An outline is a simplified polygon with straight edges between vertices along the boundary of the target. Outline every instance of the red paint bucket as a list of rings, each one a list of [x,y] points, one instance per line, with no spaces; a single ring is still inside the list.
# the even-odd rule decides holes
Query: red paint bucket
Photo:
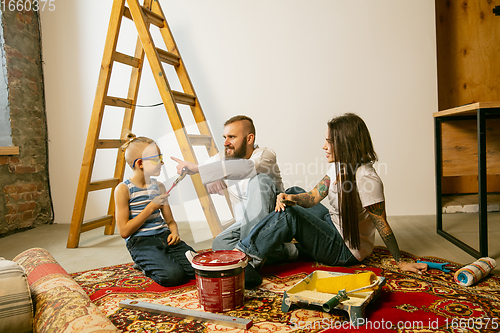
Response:
[[[238,251],[221,250],[197,254],[190,262],[195,270],[198,295],[200,304],[203,310],[211,312],[223,312],[233,310],[238,307],[243,305],[244,291],[244,268],[247,264],[248,260],[246,255]]]

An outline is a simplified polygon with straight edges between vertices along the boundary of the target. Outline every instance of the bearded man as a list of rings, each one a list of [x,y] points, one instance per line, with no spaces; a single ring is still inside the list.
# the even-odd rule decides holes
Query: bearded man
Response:
[[[212,246],[213,250],[233,250],[238,241],[245,238],[256,224],[275,209],[276,196],[284,190],[281,176],[275,152],[267,147],[261,148],[255,144],[256,131],[252,119],[246,116],[239,115],[231,118],[224,123],[224,151],[211,157],[206,163],[198,165],[172,157],[178,163],[177,168],[178,174],[182,173],[183,168],[187,168],[190,174],[199,173],[209,193],[223,195],[223,191],[226,187],[230,195],[235,221],[231,226],[223,231],[215,238]],[[298,251],[293,243],[285,243],[267,260],[280,259],[295,259],[298,255]]]

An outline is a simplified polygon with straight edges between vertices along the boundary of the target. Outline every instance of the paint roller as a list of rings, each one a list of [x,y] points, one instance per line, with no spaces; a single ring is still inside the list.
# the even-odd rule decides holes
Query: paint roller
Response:
[[[348,290],[352,291],[369,286],[378,280],[378,279],[374,272],[370,271],[360,273],[356,274],[346,274],[319,279],[316,282],[316,291],[326,293],[337,294],[341,290]]]
[[[471,286],[480,280],[488,275],[496,266],[496,261],[492,258],[487,257],[483,257],[472,263],[461,268],[455,272],[454,277],[455,282],[462,286]]]
[[[347,294],[351,294],[360,291],[371,291],[375,290],[379,282],[379,281],[375,273],[370,271],[357,274],[348,274],[320,279],[316,281],[316,291],[325,293],[338,294],[325,303],[324,303],[322,307],[324,311],[328,312],[340,303],[348,299]]]

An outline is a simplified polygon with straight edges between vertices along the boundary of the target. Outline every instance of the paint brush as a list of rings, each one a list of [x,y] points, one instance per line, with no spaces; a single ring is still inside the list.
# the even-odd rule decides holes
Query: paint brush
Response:
[[[168,194],[169,194],[172,189],[183,179],[184,179],[188,172],[188,170],[187,168],[183,168],[180,176],[178,176],[176,180],[174,182],[170,189],[165,193]]]

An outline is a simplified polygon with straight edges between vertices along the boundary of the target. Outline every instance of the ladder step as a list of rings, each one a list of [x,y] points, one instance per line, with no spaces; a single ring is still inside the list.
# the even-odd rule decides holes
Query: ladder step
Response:
[[[188,135],[189,140],[192,146],[203,146],[210,147],[212,143],[212,137],[209,135]]]
[[[118,107],[130,108],[134,103],[133,104],[133,100],[108,96],[104,98],[104,104],[109,106]]]
[[[108,215],[85,221],[81,226],[81,232],[84,232],[92,230],[102,226],[111,225],[113,219],[113,215]]]
[[[197,105],[196,104],[196,97],[192,95],[181,92],[175,91],[172,90],[172,92],[175,102],[179,104],[183,104],[193,106]]]
[[[138,68],[140,67],[140,59],[118,52],[115,52],[113,58],[113,60],[133,67]]]
[[[150,23],[160,28],[163,28],[165,24],[164,21],[163,17],[142,6],[141,7],[146,20]],[[133,20],[131,13],[128,7],[124,6],[123,16],[129,19]]]
[[[101,139],[103,140],[98,140],[97,145],[97,149],[101,149],[120,148],[123,144],[123,142],[119,139]]]
[[[109,178],[111,179],[106,179],[93,182],[90,183],[89,188],[89,192],[91,191],[95,191],[109,188],[113,188],[117,186],[120,182],[120,179],[116,178]]]
[[[173,53],[163,50],[159,48],[156,48],[158,55],[159,59],[163,62],[167,63],[176,67],[179,66],[179,62],[180,58],[179,56]]]
[[[146,15],[147,19],[150,23],[155,25],[160,28],[162,28],[165,26],[165,22],[163,17],[142,6],[141,7],[142,9],[144,14]]]

